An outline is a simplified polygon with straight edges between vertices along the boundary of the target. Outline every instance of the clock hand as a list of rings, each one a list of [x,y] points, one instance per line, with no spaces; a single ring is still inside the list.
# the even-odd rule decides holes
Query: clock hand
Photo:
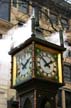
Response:
[[[50,64],[51,64],[55,61],[51,61],[47,62],[41,55],[41,57],[43,60],[45,64],[44,63],[45,68],[47,65],[50,69]]]
[[[30,58],[28,58],[25,64],[21,63],[23,67],[21,68],[24,69],[25,69],[28,62],[29,62]]]
[[[45,64],[44,66],[47,67],[45,66],[49,66],[50,67],[48,62],[47,64],[47,61],[40,55],[43,60]]]
[[[45,64],[47,64],[46,60],[42,57],[41,57],[43,60]]]
[[[23,65],[25,64],[21,63],[22,66],[25,66]]]
[[[55,61],[50,61],[44,65],[46,67],[47,65],[50,69],[50,64],[51,64]]]

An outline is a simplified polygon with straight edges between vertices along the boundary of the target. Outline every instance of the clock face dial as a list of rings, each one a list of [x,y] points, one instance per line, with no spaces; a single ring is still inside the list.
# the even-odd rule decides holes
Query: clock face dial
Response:
[[[23,50],[16,55],[17,71],[17,80],[22,80],[22,81],[26,79],[31,76],[32,62],[32,53],[31,48],[27,48]]]
[[[41,73],[41,74],[50,78],[55,76],[57,73],[57,55],[55,54],[50,53],[46,51],[41,50],[37,48],[36,51],[40,53],[37,53],[36,59],[36,63],[38,72],[38,74]]]

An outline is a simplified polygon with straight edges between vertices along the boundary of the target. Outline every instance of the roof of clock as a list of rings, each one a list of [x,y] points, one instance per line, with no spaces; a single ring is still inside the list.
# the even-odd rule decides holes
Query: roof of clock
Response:
[[[47,47],[58,50],[58,51],[62,51],[61,52],[66,50],[67,49],[63,47],[49,42],[45,40],[42,40],[33,35],[23,43],[16,47],[12,49],[11,50],[9,53],[11,55],[13,55],[17,53],[32,43],[33,41],[38,44],[45,45],[43,46]]]

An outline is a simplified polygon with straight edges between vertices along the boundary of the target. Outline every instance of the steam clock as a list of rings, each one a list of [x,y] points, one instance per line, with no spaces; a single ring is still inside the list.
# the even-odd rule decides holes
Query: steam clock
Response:
[[[12,60],[11,77],[11,84],[12,88],[16,89],[17,93],[17,99],[19,102],[19,108],[56,108],[56,100],[55,102],[56,95],[58,88],[62,86],[63,84],[63,79],[62,62],[62,55],[65,48],[51,43],[44,40],[42,40],[34,36],[31,36],[31,37],[24,42],[24,43],[13,49],[8,53],[12,56]]]

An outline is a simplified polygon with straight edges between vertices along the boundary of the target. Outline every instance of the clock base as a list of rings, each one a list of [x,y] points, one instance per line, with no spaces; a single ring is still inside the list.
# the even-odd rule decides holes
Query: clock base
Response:
[[[20,102],[20,106],[21,104],[22,108],[26,106],[23,105],[28,105],[27,108],[33,106],[33,108],[46,108],[48,105],[49,107],[48,108],[56,108],[56,96],[58,89],[58,88],[62,86],[62,84],[60,84],[53,82],[55,83],[46,80],[45,82],[45,80],[34,78],[36,79],[32,78],[34,79],[31,79],[23,83],[18,86],[13,87],[17,90],[17,95],[18,93],[17,98],[17,99],[21,100]],[[35,106],[36,104],[36,107]]]

